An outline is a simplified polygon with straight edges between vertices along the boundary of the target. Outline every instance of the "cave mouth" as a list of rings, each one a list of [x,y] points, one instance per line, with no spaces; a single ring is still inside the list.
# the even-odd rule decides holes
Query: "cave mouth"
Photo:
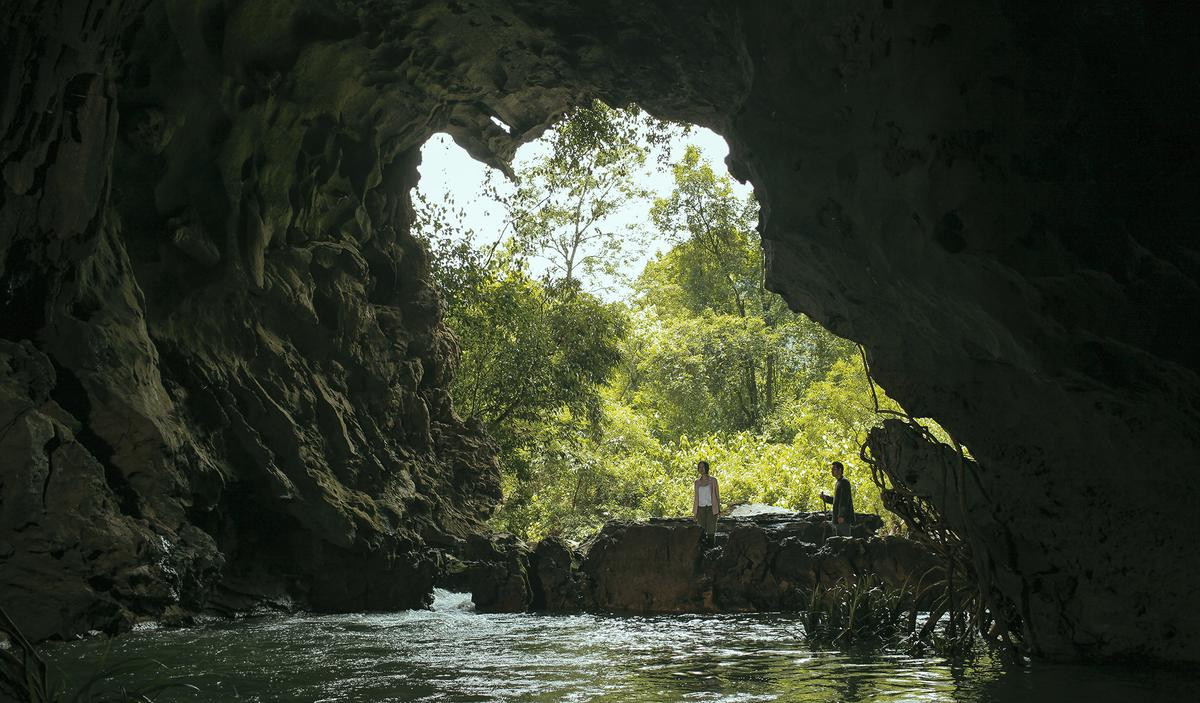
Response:
[[[583,541],[609,520],[687,515],[696,463],[705,460],[725,487],[721,497],[728,506],[769,506],[783,510],[821,512],[831,461],[852,466],[847,476],[858,484],[860,511],[888,516],[888,532],[901,530],[900,520],[885,510],[868,466],[855,467],[868,432],[886,413],[907,414],[865,376],[865,360],[857,346],[828,332],[765,288],[765,255],[757,231],[759,209],[749,185],[738,184],[722,167],[729,147],[709,129],[655,120],[635,105],[617,110],[597,101],[569,111],[542,136],[520,147],[511,163],[512,179],[471,157],[445,134],[432,136],[421,148],[421,179],[414,190],[414,234],[430,249],[433,278],[443,299],[445,324],[456,337],[461,355],[449,390],[459,415],[486,428],[497,445],[504,494],[489,526],[534,543],[549,536]]]
[[[597,97],[617,106],[636,101],[656,116],[707,126],[728,139],[730,172],[756,185],[768,287],[834,334],[862,343],[877,379],[914,415],[935,417],[971,449],[978,467],[965,474],[927,470],[936,445],[890,429],[894,473],[928,496],[969,540],[987,578],[1018,610],[1035,654],[1057,658],[1198,660],[1200,615],[1192,606],[1199,491],[1184,467],[1200,454],[1198,339],[1178,332],[1200,326],[1200,266],[1193,235],[1198,187],[1195,96],[1194,4],[1121,1],[1095,12],[1083,3],[908,6],[892,2],[809,6],[709,3],[683,14],[661,4],[397,3],[147,3],[145,7],[65,1],[21,8],[12,25],[15,67],[44,67],[3,96],[2,240],[3,400],[16,450],[5,453],[3,492],[5,596],[17,599],[38,638],[124,628],[220,581],[225,557],[203,525],[220,524],[229,506],[256,506],[311,536],[290,546],[287,588],[296,593],[348,593],[353,582],[408,580],[373,606],[423,604],[436,566],[425,549],[479,534],[501,491],[493,444],[451,406],[456,341],[445,332],[424,246],[408,232],[420,144],[444,129],[477,158],[505,170],[514,150],[568,109]],[[251,501],[221,500],[233,486],[255,487]],[[1170,530],[1145,516],[1171,515]]]

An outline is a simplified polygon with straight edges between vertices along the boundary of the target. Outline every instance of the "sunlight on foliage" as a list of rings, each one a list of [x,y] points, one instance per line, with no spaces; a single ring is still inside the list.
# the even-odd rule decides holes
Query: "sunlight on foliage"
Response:
[[[799,510],[822,510],[819,492],[833,490],[827,466],[836,459],[846,463],[858,510],[886,515],[866,468],[856,466],[860,445],[879,418],[857,347],[789,309],[781,297],[766,289],[755,201],[737,195],[728,175],[718,174],[692,146],[672,168],[674,190],[659,198],[639,187],[633,170],[645,164],[651,146],[683,132],[631,108],[618,111],[598,103],[577,110],[551,132],[549,153],[518,173],[522,186],[502,199],[510,224],[486,246],[473,245],[474,233],[457,230],[454,204],[416,200],[416,230],[430,246],[434,275],[443,290],[446,322],[460,339],[461,359],[450,389],[458,412],[482,423],[499,447],[504,496],[492,526],[533,540],[551,534],[580,539],[607,520],[689,514],[695,462],[708,459],[726,505],[755,502]],[[632,203],[644,206],[649,234],[666,249],[650,259],[635,281],[620,281],[618,265],[644,255],[645,237],[611,225],[611,213]],[[607,304],[594,291],[625,285],[629,300]],[[880,408],[901,413],[899,406],[876,387]],[[531,274],[529,262],[537,256],[550,263],[542,273]]]

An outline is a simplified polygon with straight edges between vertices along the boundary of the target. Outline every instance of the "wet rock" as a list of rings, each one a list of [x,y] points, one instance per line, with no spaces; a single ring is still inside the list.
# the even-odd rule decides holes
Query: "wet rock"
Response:
[[[701,531],[693,521],[654,521],[647,523],[611,521],[581,547],[583,554],[581,568],[585,589],[583,600],[588,607],[611,612],[645,613],[662,612],[697,612],[713,609],[711,581],[705,580],[699,568]]]
[[[818,545],[793,536],[782,539],[773,555],[773,561],[770,568],[771,572],[784,588],[796,589],[805,592],[810,592],[820,581],[820,549]]]
[[[576,550],[555,537],[538,544],[529,560],[534,594],[530,608],[558,612],[582,609],[621,613],[792,611],[802,610],[815,586],[863,578],[881,582],[890,588],[913,587],[917,578],[937,564],[932,552],[921,544],[898,536],[850,538],[832,537],[817,529],[824,515],[799,513],[765,519],[721,519],[714,547],[701,541],[698,525],[687,519],[656,519],[646,522],[611,521]],[[512,569],[501,564],[506,558],[495,552],[491,568],[477,572],[496,582],[467,584],[470,590],[489,593],[504,583]],[[802,533],[816,534],[817,541],[804,541]],[[864,524],[872,524],[871,516],[862,516]]]
[[[454,345],[443,325],[421,246],[407,233],[408,189],[417,180],[415,138],[405,146],[365,125],[284,99],[272,116],[259,111],[281,83],[261,80],[260,65],[235,80],[224,76],[206,34],[245,30],[212,15],[213,24],[154,0],[97,4],[69,1],[17,8],[0,32],[22,88],[0,95],[0,156],[4,191],[0,199],[0,351],[0,602],[35,639],[126,628],[134,621],[209,611],[227,614],[255,609],[388,610],[426,605],[436,569],[424,540],[478,533],[500,494],[493,447],[480,430],[467,428],[445,399]],[[131,98],[121,121],[117,93]],[[128,37],[124,69],[114,58]]]
[[[577,610],[583,607],[583,590],[580,582],[581,576],[578,554],[571,546],[559,538],[549,537],[538,542],[530,558],[531,585],[533,592],[530,607],[536,611],[543,610],[561,612]]]
[[[866,542],[866,559],[872,572],[877,575],[885,582],[894,586],[907,584],[909,588],[916,589],[924,577],[927,582],[938,575],[930,570],[940,569],[943,563],[926,545],[897,535],[886,535]]]
[[[534,600],[534,588],[532,584],[531,550],[519,538],[506,534],[471,536],[457,555],[451,555],[449,566],[438,579],[438,585],[449,590],[471,593],[476,612],[526,612]]]
[[[779,610],[780,583],[771,570],[774,553],[778,545],[773,544],[769,532],[754,524],[733,525],[725,535],[718,533],[719,555],[712,567],[712,578],[716,607],[723,611]]]
[[[54,390],[62,385],[49,358],[28,342],[14,343],[0,339],[0,522],[5,550],[0,556],[0,601],[33,639],[64,638],[93,629],[115,632],[128,627],[142,614],[180,603],[197,608],[197,595],[206,591],[216,579],[223,561],[208,536],[184,524],[177,530],[158,530],[122,512],[122,483],[94,458],[88,430],[54,399]]]

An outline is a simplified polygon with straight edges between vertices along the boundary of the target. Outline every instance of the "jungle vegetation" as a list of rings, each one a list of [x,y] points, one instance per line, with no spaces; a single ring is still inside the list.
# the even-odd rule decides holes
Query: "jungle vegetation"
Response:
[[[415,197],[417,231],[430,247],[433,273],[443,293],[445,319],[458,337],[462,355],[450,390],[459,414],[483,424],[499,448],[505,498],[493,518],[493,527],[534,540],[552,534],[579,539],[608,519],[689,514],[695,461],[708,459],[727,505],[755,501],[797,510],[822,510],[819,491],[830,490],[829,462],[842,459],[857,490],[856,508],[885,515],[873,484],[856,457],[866,431],[878,418],[857,346],[826,331],[766,288],[755,201],[737,194],[730,179],[689,146],[674,163],[654,163],[654,147],[680,135],[679,128],[650,118],[636,108],[612,109],[598,102],[574,111],[550,133],[544,154],[519,171],[515,193],[488,193],[506,208],[508,226],[500,233],[473,233],[456,224],[455,204]],[[639,187],[636,171],[648,164],[671,170],[673,191],[656,195]],[[636,226],[617,224],[612,214],[631,205],[645,211]],[[635,276],[622,272],[653,244],[658,250]],[[877,390],[883,408],[900,408]]]

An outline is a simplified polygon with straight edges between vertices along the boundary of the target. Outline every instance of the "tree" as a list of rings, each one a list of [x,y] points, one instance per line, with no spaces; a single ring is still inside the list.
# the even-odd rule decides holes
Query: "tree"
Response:
[[[620,343],[627,333],[625,308],[607,303],[580,289],[578,280],[538,278],[530,274],[523,253],[511,240],[483,248],[475,246],[473,234],[453,225],[453,206],[416,199],[416,229],[430,248],[432,274],[439,283],[445,305],[445,320],[460,342],[459,362],[449,389],[458,412],[481,423],[498,445],[505,499],[497,515],[498,524],[526,536],[536,529],[561,531],[580,521],[593,524],[588,508],[595,491],[587,489],[594,479],[587,449],[595,442],[603,417],[601,389],[620,358]],[[566,508],[547,509],[546,499],[568,497]]]
[[[781,298],[765,288],[762,245],[753,225],[758,208],[752,198],[741,199],[735,194],[729,176],[718,176],[691,146],[673,169],[675,188],[669,197],[655,201],[650,218],[675,246],[649,263],[635,285],[643,324],[638,327],[643,372],[624,375],[643,404],[653,408],[665,440],[676,438],[690,426],[691,431],[768,431],[781,440],[791,438],[777,420],[777,409],[827,370],[833,360],[848,352],[850,345],[828,333],[806,317],[791,312]],[[641,379],[656,379],[649,389],[640,386]]]
[[[639,184],[639,175],[646,165],[650,145],[679,130],[664,122],[645,116],[635,105],[616,110],[598,101],[573,109],[551,133],[545,153],[517,173],[519,185],[513,194],[503,197],[493,184],[490,192],[507,208],[515,244],[528,254],[545,257],[551,278],[579,282],[582,289],[592,290],[603,289],[642,248],[644,236],[636,227],[616,225],[614,217],[628,206],[650,196]]]

